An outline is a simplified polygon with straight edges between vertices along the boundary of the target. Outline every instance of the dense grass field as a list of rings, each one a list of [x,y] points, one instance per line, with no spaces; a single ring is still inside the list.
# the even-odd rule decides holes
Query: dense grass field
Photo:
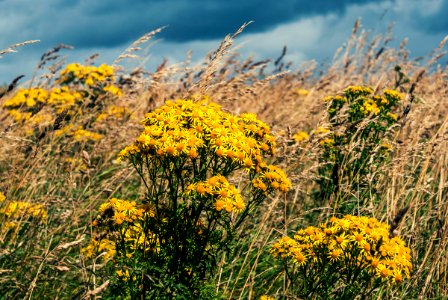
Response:
[[[156,70],[128,69],[127,65],[139,65],[139,51],[156,32],[149,33],[137,41],[110,66],[94,64],[94,58],[78,64],[65,65],[60,46],[43,55],[35,77],[26,82],[18,79],[0,89],[0,299],[389,299],[448,299],[448,93],[447,66],[440,66],[446,39],[426,57],[411,60],[404,41],[397,49],[390,46],[390,35],[370,37],[356,26],[344,46],[337,51],[330,66],[308,61],[295,69],[281,56],[264,62],[242,57],[234,49],[234,36],[228,36],[201,64],[193,65],[188,61],[174,65],[164,62]]]

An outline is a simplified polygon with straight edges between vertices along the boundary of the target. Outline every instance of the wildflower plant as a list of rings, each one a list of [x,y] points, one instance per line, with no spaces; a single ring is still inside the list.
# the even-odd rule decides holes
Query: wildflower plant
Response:
[[[396,113],[404,95],[394,90],[384,90],[381,95],[374,95],[373,90],[367,87],[351,86],[343,90],[342,94],[326,97],[328,126],[318,128],[314,134],[318,137],[321,150],[320,159],[321,165],[319,169],[320,199],[333,199],[334,203],[341,204],[342,212],[348,213],[354,210],[352,206],[337,202],[354,194],[358,194],[358,201],[362,202],[364,198],[375,192],[373,188],[374,178],[368,177],[377,171],[387,160],[392,150],[391,142],[392,136],[398,127],[397,123],[398,119]]]
[[[219,254],[228,250],[235,237],[236,230],[248,216],[270,195],[277,191],[286,192],[291,188],[291,183],[280,168],[266,163],[265,158],[275,153],[275,141],[268,126],[251,114],[233,115],[223,111],[220,106],[205,98],[198,101],[186,100],[167,101],[165,105],[146,115],[143,121],[144,130],[134,143],[128,146],[119,153],[119,159],[129,161],[140,176],[146,189],[144,200],[139,203],[117,202],[100,206],[100,215],[93,225],[104,228],[99,232],[107,232],[108,237],[114,236],[115,243],[114,268],[115,282],[112,286],[112,291],[133,297],[166,298],[181,297],[198,299],[212,297],[210,293],[204,294],[204,288],[212,277],[217,266]],[[236,176],[246,178],[236,183]]]
[[[303,298],[340,299],[354,299],[358,297],[365,298],[381,288],[390,288],[403,282],[404,278],[409,278],[412,268],[410,250],[400,237],[393,237],[389,235],[390,230],[389,226],[373,218],[362,216],[358,217],[347,214],[344,218],[331,218],[329,222],[318,227],[309,227],[300,230],[291,238],[286,236],[276,241],[271,250],[271,254],[280,261],[287,275],[290,293]]]
[[[54,125],[56,120],[59,116],[63,116],[63,119],[74,121],[75,117],[79,119],[84,115],[88,115],[97,110],[99,114],[106,109],[103,101],[105,97],[114,97],[123,95],[121,89],[115,85],[115,80],[114,69],[110,66],[106,65],[102,65],[98,67],[92,66],[85,66],[78,64],[69,64],[61,71],[52,88],[36,87],[26,88],[21,88],[11,97],[4,102],[2,106],[6,109],[7,113],[15,122],[24,126],[26,135],[31,135],[36,134],[35,129],[40,127],[41,131],[50,126]],[[94,120],[86,118],[81,121],[81,129],[87,131],[87,128],[91,126]]]
[[[37,226],[40,224],[44,224],[47,220],[48,214],[45,208],[41,204],[22,201],[17,201],[7,200],[5,195],[0,191],[0,222],[1,226],[0,231],[0,244],[4,247],[15,243],[17,237],[26,235],[28,230],[31,225]]]

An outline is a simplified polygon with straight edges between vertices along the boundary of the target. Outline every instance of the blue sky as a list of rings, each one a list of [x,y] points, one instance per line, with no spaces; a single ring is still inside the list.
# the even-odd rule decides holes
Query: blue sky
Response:
[[[349,36],[356,18],[361,18],[363,28],[373,35],[386,32],[388,26],[393,22],[395,45],[405,38],[409,39],[408,47],[413,57],[427,55],[448,33],[448,0],[396,0],[392,1],[346,0],[333,1],[325,0],[171,0],[93,0],[0,0],[0,49],[19,42],[38,39],[40,43],[19,48],[17,53],[8,54],[0,59],[0,82],[8,82],[22,73],[29,79],[42,53],[61,43],[74,46],[74,50],[64,51],[70,61],[82,61],[93,53],[100,53],[99,62],[110,63],[131,43],[145,33],[162,26],[169,26],[156,36],[155,43],[144,53],[149,71],[166,58],[172,63],[185,60],[187,51],[191,50],[195,62],[216,48],[225,35],[233,32],[246,21],[254,21],[237,40],[241,47],[240,52],[243,57],[253,55],[256,59],[275,58],[280,54],[283,46],[288,46],[288,58],[297,65],[302,61],[314,59],[320,62],[329,61],[335,51]]]

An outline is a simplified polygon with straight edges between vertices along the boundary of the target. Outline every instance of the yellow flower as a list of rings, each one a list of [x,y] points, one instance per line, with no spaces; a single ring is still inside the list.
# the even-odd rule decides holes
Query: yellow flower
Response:
[[[365,96],[369,95],[373,93],[373,91],[372,89],[368,87],[356,86],[350,86],[343,90],[343,91],[346,95],[355,98],[357,98],[361,96]]]
[[[389,111],[386,115],[388,118],[394,121],[397,121],[398,120],[398,116],[397,115],[390,112]]]
[[[400,270],[394,270],[392,274],[394,282],[395,283],[401,283],[403,280],[403,276]]]
[[[385,141],[383,142],[382,142],[380,146],[381,146],[381,148],[387,151],[392,151],[392,145],[388,143]]]
[[[305,132],[301,131],[293,135],[294,140],[298,143],[304,141],[308,140],[309,139],[309,135]]]
[[[89,244],[85,247],[81,249],[81,253],[85,254],[87,258],[93,258],[96,256],[101,256],[101,258],[105,261],[107,261],[115,256],[116,253],[115,244],[114,242],[108,239],[102,239],[100,240],[92,239]]]
[[[108,85],[102,89],[104,90],[102,91],[108,92],[116,96],[121,96],[122,94],[122,90],[114,85]]]
[[[338,249],[334,249],[329,252],[328,257],[330,260],[330,262],[334,262],[340,260],[341,258],[342,251]]]
[[[366,115],[371,115],[369,114],[378,115],[380,112],[380,110],[377,105],[373,100],[369,99],[366,99],[360,109],[363,114]]]
[[[67,65],[65,69],[61,71],[59,77],[58,82],[62,84],[79,83],[84,84],[88,86],[94,86],[99,83],[110,82],[115,80],[113,67],[103,64],[98,67],[92,66],[84,66],[76,63]]]
[[[329,227],[328,224],[323,224],[319,227],[309,227],[297,231],[293,239],[284,237],[276,241],[271,250],[271,254],[275,257],[280,257],[286,260],[290,259],[292,263],[297,264],[297,256],[302,261],[301,253],[305,259],[303,268],[312,268],[318,266],[308,264],[308,261],[316,262],[320,260],[329,264],[347,262],[347,268],[361,269],[365,269],[368,273],[392,283],[400,283],[403,279],[403,274],[409,277],[412,267],[410,249],[406,247],[404,241],[398,237],[390,238],[388,225],[373,218],[352,216],[348,215],[341,219],[332,216],[330,222],[333,226]]]
[[[349,241],[345,232],[343,232],[343,233],[337,236],[335,236],[335,239],[336,245],[342,249],[344,249],[346,248]]]
[[[47,212],[41,204],[36,204],[28,202],[20,201],[10,201],[4,206],[0,208],[0,215],[5,215],[8,219],[12,220],[16,220],[21,219],[27,217],[31,217],[36,219],[41,222],[45,222],[48,216]]]
[[[296,92],[299,96],[307,96],[310,92],[309,90],[303,89],[297,89]]]
[[[102,135],[86,130],[82,129],[78,129],[72,133],[73,137],[76,141],[85,142],[90,140],[93,141],[97,141],[101,139],[102,137]]]
[[[239,197],[235,197],[234,201],[233,202],[233,210],[236,212],[240,212],[245,208],[245,204],[241,196]]]
[[[260,165],[262,154],[273,154],[275,150],[275,138],[270,135],[269,127],[252,114],[243,114],[239,117],[223,112],[220,106],[209,102],[186,100],[177,100],[173,101],[167,101],[165,105],[146,115],[143,121],[145,129],[134,145],[143,151],[155,150],[156,154],[162,156],[167,154],[175,157],[182,155],[192,158],[197,158],[200,150],[205,150],[204,154],[214,153],[219,157],[230,160],[242,167],[252,170],[256,169],[255,161]],[[152,139],[155,144],[149,144]],[[172,147],[177,148],[174,152]]]
[[[129,272],[128,270],[122,271],[124,270],[117,270],[116,273],[117,276],[121,278],[124,282],[126,282],[129,280],[130,274],[129,276]]]
[[[330,139],[324,139],[319,142],[319,144],[323,146],[327,146],[329,147],[333,146],[335,142],[334,139],[328,138]]]
[[[324,127],[318,127],[315,131],[314,133],[317,134],[324,134],[330,132],[330,130],[328,128]]]
[[[395,102],[403,100],[404,96],[403,94],[395,90],[384,90],[383,93],[386,97],[387,98],[393,102]]]
[[[215,203],[215,208],[218,212],[219,211],[223,210],[226,205],[226,202],[224,200],[220,199],[218,199]]]
[[[385,279],[391,275],[391,271],[383,264],[378,264],[377,268],[376,269],[376,273],[377,277],[384,279]]]

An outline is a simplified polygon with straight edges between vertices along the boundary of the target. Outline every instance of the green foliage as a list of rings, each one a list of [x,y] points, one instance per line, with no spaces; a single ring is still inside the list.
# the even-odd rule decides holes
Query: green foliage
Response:
[[[412,268],[410,250],[399,237],[389,238],[389,226],[373,218],[346,215],[343,219],[332,218],[328,224],[323,224],[319,227],[309,227],[300,230],[295,234],[294,238],[284,237],[278,240],[271,249],[273,256],[278,258],[287,276],[289,285],[288,289],[290,294],[308,299],[354,299],[358,297],[364,298],[370,295],[381,286],[391,288],[391,285],[402,283],[405,276],[409,279]]]
[[[217,105],[203,101],[196,103],[190,100],[179,100],[174,103],[170,102],[146,116],[144,130],[133,145],[128,146],[120,153],[119,158],[130,160],[146,187],[146,193],[142,204],[114,198],[100,206],[100,214],[94,222],[103,237],[93,241],[85,250],[88,256],[94,256],[97,249],[106,251],[113,260],[110,270],[113,292],[136,299],[142,297],[150,299],[211,299],[213,288],[208,288],[215,272],[221,254],[228,251],[231,244],[235,239],[235,233],[244,221],[264,200],[267,196],[278,190],[286,192],[292,185],[280,169],[266,164],[262,157],[273,153],[275,144],[267,126],[253,115],[247,114],[237,117],[224,112]],[[245,175],[246,179],[240,183],[241,191],[228,181],[236,174]]]
[[[319,160],[320,164],[318,171],[320,177],[318,181],[320,188],[319,198],[323,200],[330,200],[337,211],[341,213],[352,213],[356,206],[363,206],[368,198],[374,198],[376,193],[375,186],[376,176],[371,176],[377,173],[386,162],[392,150],[391,140],[395,131],[398,118],[396,112],[404,95],[394,90],[384,90],[382,95],[373,95],[372,89],[356,86],[351,86],[343,90],[342,95],[330,96],[323,99],[328,103],[327,112],[328,128],[319,128],[316,133],[320,139],[321,152]]]

